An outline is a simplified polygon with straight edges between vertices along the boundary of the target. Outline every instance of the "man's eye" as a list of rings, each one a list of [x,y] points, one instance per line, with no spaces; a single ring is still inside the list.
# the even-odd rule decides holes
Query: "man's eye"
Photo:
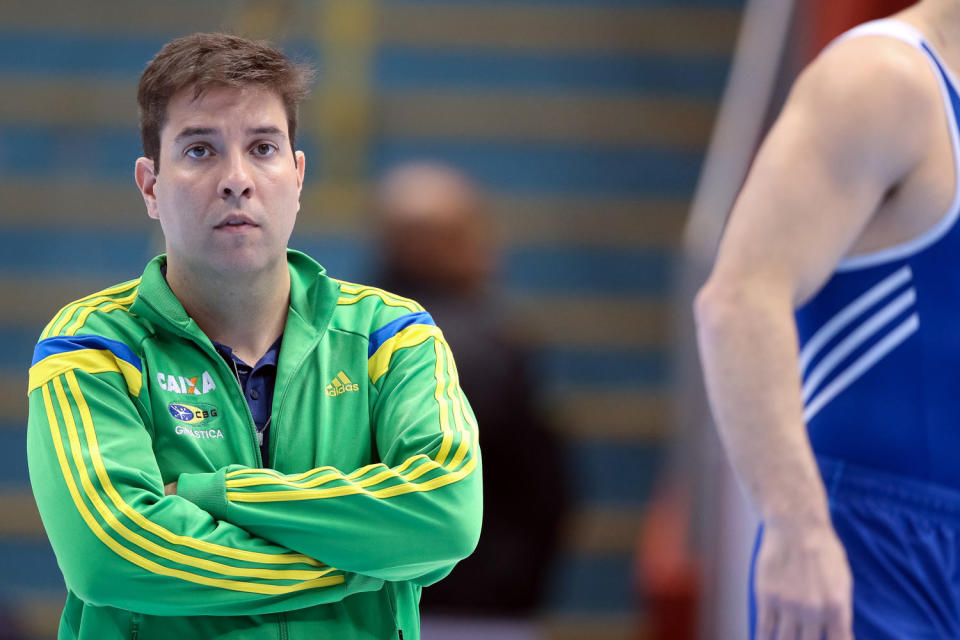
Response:
[[[202,145],[197,145],[187,149],[185,154],[193,158],[203,158],[209,156],[210,152],[208,148]]]
[[[268,143],[260,143],[254,146],[254,154],[261,156],[269,156],[276,152],[277,148],[275,145]]]

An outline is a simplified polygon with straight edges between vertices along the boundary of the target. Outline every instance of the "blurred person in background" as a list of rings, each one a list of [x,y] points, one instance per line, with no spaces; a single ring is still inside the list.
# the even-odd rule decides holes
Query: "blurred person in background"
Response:
[[[509,311],[494,283],[498,256],[496,232],[480,190],[466,175],[449,166],[427,162],[412,162],[394,167],[381,181],[376,198],[374,227],[378,229],[381,266],[379,285],[406,296],[415,296],[444,328],[445,335],[456,352],[461,384],[483,429],[484,481],[484,526],[476,552],[462,562],[448,578],[423,594],[422,608],[425,613],[524,619],[536,613],[543,603],[567,505],[567,479],[560,443],[550,430],[537,406],[538,392],[533,363],[513,330]],[[522,468],[522,475],[510,472]]]
[[[20,617],[4,606],[0,606],[0,640],[24,640],[28,637],[22,628]]]
[[[732,213],[712,275],[696,299],[698,334],[709,396],[728,454],[765,523],[758,535],[752,584],[755,600],[754,638],[828,640],[960,637],[960,582],[954,569],[959,547],[960,473],[956,464],[958,409],[953,379],[960,354],[955,318],[960,317],[960,272],[949,267],[960,249],[960,146],[957,134],[960,101],[953,78],[960,67],[960,5],[953,0],[925,0],[887,20],[868,23],[843,35],[824,51],[797,80],[779,118],[761,148]]]
[[[307,95],[310,73],[267,43],[202,32],[167,43],[142,74],[138,92],[144,156],[135,161],[135,177],[148,213],[162,228],[167,252],[149,261],[141,277],[67,304],[43,330],[29,374],[28,462],[32,489],[68,591],[59,629],[59,638],[261,638],[418,639],[420,589],[441,579],[475,547],[481,520],[481,473],[475,421],[457,383],[454,359],[434,320],[416,302],[373,288],[334,280],[309,256],[286,248],[298,214],[307,158],[294,146],[298,103]]]

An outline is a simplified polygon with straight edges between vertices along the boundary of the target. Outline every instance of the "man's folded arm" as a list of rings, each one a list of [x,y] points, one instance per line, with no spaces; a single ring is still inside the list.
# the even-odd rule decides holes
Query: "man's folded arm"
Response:
[[[432,327],[413,331],[390,345],[393,351],[370,360],[371,418],[381,462],[356,469],[321,467],[293,475],[235,465],[210,474],[181,474],[177,493],[220,518],[256,534],[307,555],[321,557],[341,569],[388,580],[415,580],[424,585],[440,580],[458,561],[473,552],[479,537],[482,512],[482,486],[476,420],[460,388],[454,361],[439,329]]]
[[[111,352],[108,340],[99,348],[74,349],[45,358],[31,367],[29,391],[28,458],[31,481],[42,520],[69,589],[88,603],[159,615],[245,615],[289,610],[339,600],[355,592],[379,589],[381,580],[348,573],[256,536],[236,525],[216,520],[208,513],[178,496],[164,496],[163,482],[143,416],[148,415],[138,398],[142,383],[140,365]]]

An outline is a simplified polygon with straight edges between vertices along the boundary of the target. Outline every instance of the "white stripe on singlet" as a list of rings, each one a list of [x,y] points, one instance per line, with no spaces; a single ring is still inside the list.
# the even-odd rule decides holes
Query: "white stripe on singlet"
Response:
[[[919,316],[914,313],[843,371],[805,406],[803,416],[804,422],[808,423],[828,403],[865,373],[873,366],[916,331],[919,327]]]
[[[842,309],[816,331],[804,345],[799,357],[801,374],[805,371],[810,362],[827,343],[862,313],[898,288],[911,281],[912,277],[912,271],[908,265],[899,269],[879,282]]]

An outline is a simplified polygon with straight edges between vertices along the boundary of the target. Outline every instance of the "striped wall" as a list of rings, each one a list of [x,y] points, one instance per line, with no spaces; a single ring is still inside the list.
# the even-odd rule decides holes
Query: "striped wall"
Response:
[[[669,419],[666,297],[684,217],[698,173],[738,28],[742,0],[309,0],[124,2],[4,0],[0,20],[0,257],[0,328],[0,514],[0,599],[14,609],[28,638],[54,637],[63,585],[30,498],[24,458],[26,369],[44,321],[66,301],[108,284],[135,276],[162,244],[133,185],[133,159],[140,153],[134,93],[139,71],[166,40],[191,31],[225,29],[279,40],[290,54],[317,64],[322,75],[313,99],[301,109],[301,145],[309,159],[302,214],[292,246],[307,250],[337,276],[358,282],[370,278],[374,262],[366,205],[370,185],[384,169],[401,160],[423,157],[451,162],[475,176],[486,188],[505,241],[504,289],[518,309],[518,321],[538,329],[530,336],[543,377],[544,400],[566,440],[576,501],[542,625],[550,638],[621,639],[643,637],[642,617],[632,585],[631,554],[643,506],[655,476]]]

